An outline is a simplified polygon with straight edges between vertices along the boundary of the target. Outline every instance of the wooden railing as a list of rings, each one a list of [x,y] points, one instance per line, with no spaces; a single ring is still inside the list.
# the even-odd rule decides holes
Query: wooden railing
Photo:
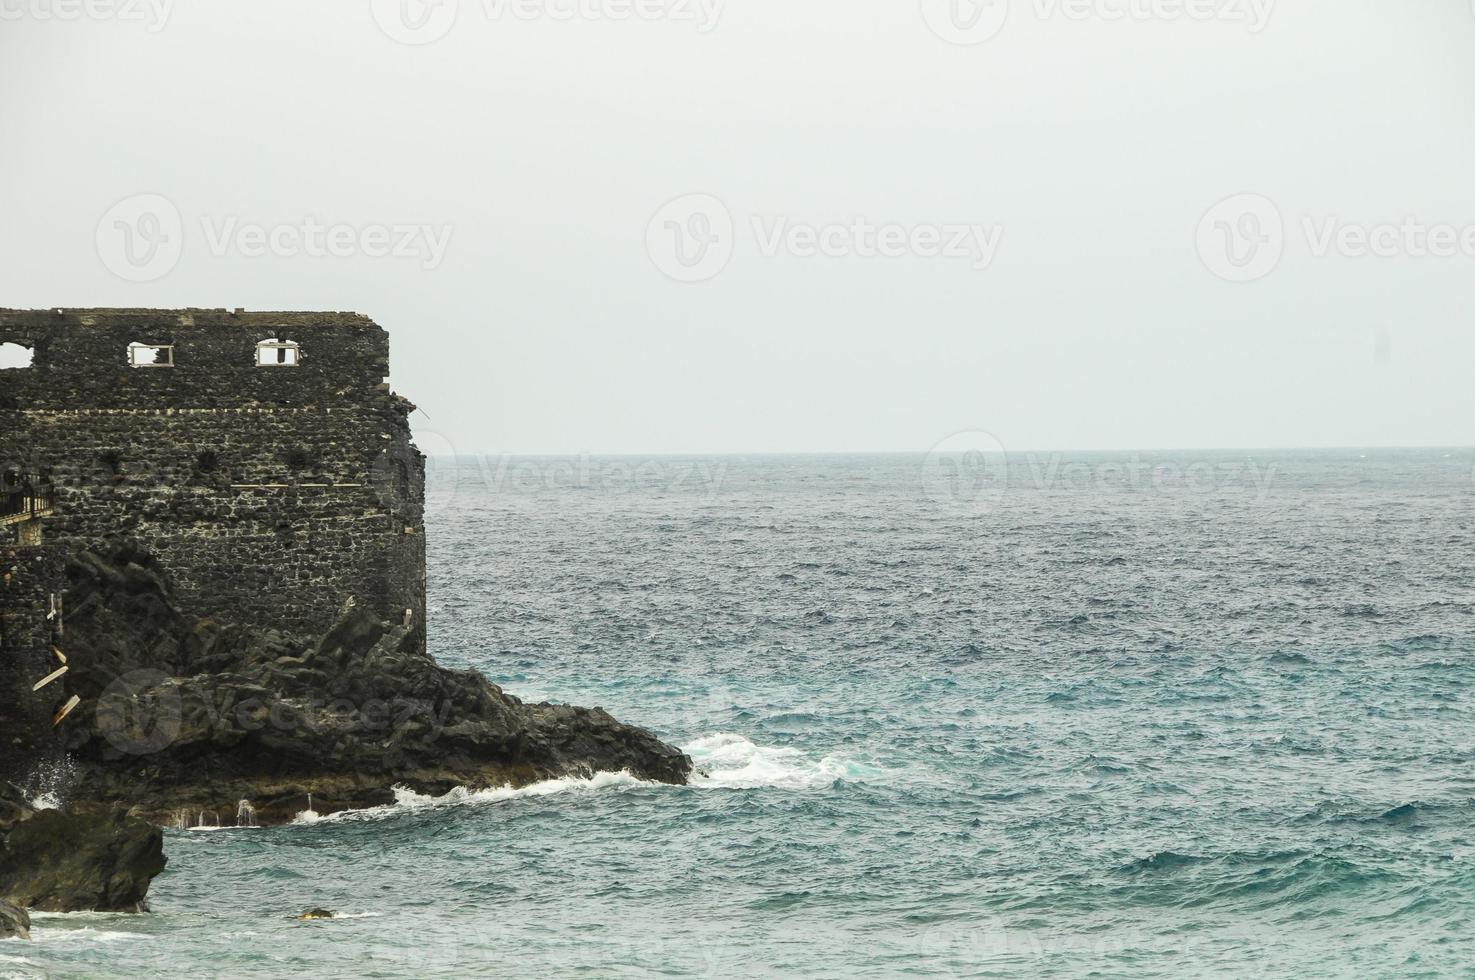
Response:
[[[52,498],[22,494],[0,495],[0,527],[21,523],[52,514],[54,510],[54,504]]]

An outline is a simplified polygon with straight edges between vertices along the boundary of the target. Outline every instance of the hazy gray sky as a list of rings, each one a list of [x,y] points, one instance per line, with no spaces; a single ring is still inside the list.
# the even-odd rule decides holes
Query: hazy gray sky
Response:
[[[927,449],[961,430],[987,431],[1008,449],[1475,444],[1475,15],[1469,0],[927,0],[445,0],[269,0],[171,5],[158,0],[0,0],[0,306],[179,306],[361,310],[392,331],[395,386],[425,409],[415,420],[428,452],[652,452]]]

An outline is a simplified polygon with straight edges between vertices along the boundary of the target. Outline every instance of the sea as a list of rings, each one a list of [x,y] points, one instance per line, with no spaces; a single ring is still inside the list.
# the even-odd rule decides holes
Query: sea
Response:
[[[0,976],[277,977],[1451,977],[1475,975],[1475,452],[1470,449],[1008,454],[962,440],[925,455],[431,458],[427,510],[431,650],[445,666],[478,669],[521,698],[598,705],[685,748],[701,769],[689,787],[656,786],[619,773],[430,798],[403,791],[394,805],[265,828],[167,830],[168,869],[153,882],[151,915],[36,915],[33,942],[0,942]],[[339,913],[330,921],[295,921],[312,906]]]

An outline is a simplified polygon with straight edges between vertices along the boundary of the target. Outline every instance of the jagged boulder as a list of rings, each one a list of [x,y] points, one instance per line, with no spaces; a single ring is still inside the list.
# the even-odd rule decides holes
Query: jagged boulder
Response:
[[[4,901],[0,901],[0,939],[17,938],[24,940],[29,940],[30,919],[26,910],[17,906]]]
[[[68,617],[69,689],[84,699],[68,732],[68,748],[80,771],[72,792],[99,801],[124,802],[158,822],[233,824],[240,801],[249,800],[259,823],[282,822],[311,806],[319,813],[391,802],[397,784],[427,793],[529,782],[568,775],[620,770],[660,782],[684,784],[692,768],[690,759],[646,730],[620,723],[601,709],[525,704],[473,671],[444,670],[421,649],[421,636],[350,604],[318,640],[189,619],[178,610],[166,580],[137,546],[124,546],[108,556],[85,554],[69,568]]]
[[[143,911],[151,880],[164,869],[163,834],[158,828],[113,806],[81,805],[59,809],[35,810],[12,786],[0,791],[0,900],[25,908],[49,911]]]

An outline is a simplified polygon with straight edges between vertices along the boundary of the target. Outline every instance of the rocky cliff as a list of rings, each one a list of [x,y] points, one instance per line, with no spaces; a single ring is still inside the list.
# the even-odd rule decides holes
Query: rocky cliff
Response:
[[[99,805],[73,805],[64,810],[35,808],[15,785],[0,783],[0,936],[23,934],[30,923],[23,910],[68,911],[142,911],[151,880],[164,869],[163,834],[158,828],[126,813],[122,808]],[[6,904],[20,911],[6,912]]]
[[[85,552],[67,566],[68,690],[81,698],[65,745],[75,765],[68,798],[122,804],[157,823],[226,825],[250,819],[263,824],[285,821],[310,807],[319,814],[392,802],[395,785],[438,795],[458,786],[483,788],[600,771],[627,771],[644,779],[681,784],[691,772],[691,759],[645,730],[620,723],[602,710],[521,702],[475,672],[443,670],[423,651],[413,631],[350,605],[320,638],[187,617],[175,602],[167,578],[144,548],[126,543],[105,554]]]

